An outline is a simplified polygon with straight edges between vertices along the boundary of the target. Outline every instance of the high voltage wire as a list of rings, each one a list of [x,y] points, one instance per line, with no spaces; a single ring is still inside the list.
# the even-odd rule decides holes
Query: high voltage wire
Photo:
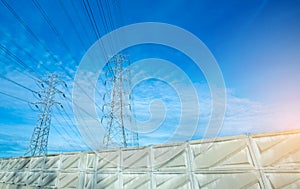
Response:
[[[61,113],[62,112],[58,111],[60,115],[63,119],[65,122],[65,126],[66,124],[68,128],[69,127],[76,136],[77,139],[80,139],[81,137],[81,135],[72,128],[75,128],[71,126],[67,120]],[[64,126],[62,126],[62,128],[67,135],[75,141],[74,138],[75,140],[74,136],[70,135],[69,131],[68,133]],[[59,120],[57,119],[56,119],[57,121]]]
[[[4,76],[0,75],[0,77],[13,83],[31,92],[38,94],[39,93],[27,87],[12,80]],[[74,133],[77,137],[80,137],[79,133],[77,132],[79,131],[74,130],[74,126],[73,128],[68,122],[67,119],[63,116],[59,110],[58,111],[63,119],[64,119],[67,125]],[[30,104],[30,102],[26,100],[20,98],[6,93],[0,91],[1,94],[7,96],[11,98],[13,98],[26,103]],[[75,125],[70,117],[67,113],[63,107],[63,111],[67,116],[67,117],[73,125]],[[68,132],[64,129],[65,132],[70,136]],[[74,137],[69,137],[72,138]]]
[[[80,40],[82,45],[83,49],[85,49],[82,38],[81,37],[71,17],[65,7],[65,6],[61,0],[59,0],[60,4],[62,7],[65,14],[66,14],[69,21],[74,29],[76,34]],[[84,26],[82,23],[81,18],[79,16],[78,11],[75,6],[72,0],[71,3],[71,4],[76,13],[77,13],[79,22],[84,30],[87,36],[88,36]],[[99,94],[98,90],[95,91]]]
[[[100,15],[100,17],[103,23],[105,33],[107,33],[109,30],[108,25],[105,18],[105,15],[101,2],[98,1],[100,0],[96,0],[96,4],[99,11],[98,11]]]
[[[41,41],[33,31],[25,22],[7,2],[6,0],[1,0],[1,1],[5,6],[15,17],[24,27],[33,37],[44,49],[51,57],[54,61],[58,63],[59,61]],[[41,12],[43,17],[46,21],[47,23],[56,35],[57,35],[64,47],[70,51],[70,50],[53,24],[50,20],[46,13],[42,8],[39,3],[35,0],[32,0],[35,5],[40,11]],[[84,2],[83,0],[86,11],[91,22],[93,27],[93,29],[98,39],[99,37],[100,39],[100,35],[98,27],[94,17],[93,12],[88,1]],[[71,77],[65,69],[60,65],[67,74],[67,75]],[[72,2],[73,8],[75,8],[74,4]],[[107,25],[106,22],[104,21],[104,25]],[[76,61],[74,57],[71,58],[74,59]],[[105,17],[105,15],[102,16]],[[102,19],[105,20],[105,18]]]
[[[83,0],[84,6],[84,8],[87,14],[93,30],[95,35],[96,35],[97,41],[98,39],[102,46],[103,47],[104,47],[103,42],[100,37],[100,31],[98,27],[97,22],[95,20],[95,16],[92,9],[90,4],[88,0]],[[106,61],[110,60],[109,59],[108,54],[105,48],[100,48],[106,57]],[[106,33],[108,33],[107,29],[105,29],[106,23],[103,21],[104,28]],[[102,20],[104,19],[105,15],[101,16],[100,16]],[[109,39],[111,44],[112,44],[111,36]],[[110,50],[112,50],[112,46],[110,44]],[[97,1],[96,0],[97,6],[99,6]],[[103,14],[101,13],[103,12],[99,11],[100,14]]]
[[[56,108],[58,111],[57,111],[61,116],[63,118],[67,125],[72,131],[73,132],[74,132],[77,137],[81,137],[78,132],[79,131],[74,130],[74,127],[71,126],[65,117],[64,115],[63,117],[61,110],[60,112],[57,106]],[[62,106],[63,111],[68,119],[70,120],[71,124],[75,125],[72,120],[63,107]]]
[[[7,2],[6,0],[1,0],[1,1],[4,5],[13,15],[26,30],[43,48],[50,56],[54,62],[56,62],[60,68],[62,68],[67,75],[67,77],[68,75],[71,79],[72,77],[68,71],[67,71],[65,67],[59,64],[60,61],[55,57],[47,47],[37,36],[33,31],[26,23],[16,12]]]
[[[57,35],[61,42],[65,47],[68,51],[71,51],[68,47],[65,42],[62,38],[57,30],[53,24],[50,20],[46,13],[39,3],[35,0],[32,0],[36,6],[40,11],[42,13],[43,17],[46,21],[47,23],[56,35]],[[75,61],[76,61],[74,57],[71,54],[71,58]],[[64,66],[63,69],[65,70]],[[66,71],[65,71],[66,73],[68,72]],[[96,90],[97,92],[99,91],[97,90]],[[98,32],[98,27],[97,30]],[[69,74],[68,75],[71,77]]]
[[[16,18],[25,28],[39,43],[46,51],[51,56],[54,61],[58,63],[59,62],[58,60],[50,51],[41,41],[28,25],[26,24],[22,18],[18,16],[18,15],[15,11],[6,1],[7,0],[1,0],[1,1],[7,8]],[[59,64],[58,64],[64,71],[70,79],[72,77],[68,72],[65,67]],[[91,99],[91,97],[84,91],[82,92],[89,96],[87,97]],[[100,108],[97,104],[95,105],[99,108]],[[80,85],[79,87],[81,89],[82,89]]]
[[[75,137],[70,136],[68,132],[66,131],[64,127],[61,123],[56,117],[54,114],[53,117],[60,127],[59,128],[63,128],[61,129],[74,141],[75,141],[74,138]],[[66,137],[58,130],[58,127],[57,128],[54,124],[54,128],[52,125],[52,129],[53,127],[55,131],[61,136],[62,136],[65,141],[70,141],[66,139],[68,138],[64,138]],[[71,143],[67,143],[76,149],[79,147],[77,146],[75,146]],[[82,147],[81,148],[82,150]]]
[[[106,11],[108,15],[108,21],[110,26],[110,30],[112,30],[116,28],[116,23],[115,25],[114,20],[112,14],[111,7],[109,1],[105,0],[104,1],[104,3],[107,11]],[[118,36],[116,36],[116,40],[120,40]],[[99,0],[100,2],[102,1],[100,0]],[[112,45],[114,45],[113,43]]]
[[[51,57],[54,61],[58,63],[59,61],[50,51],[41,41],[28,25],[25,22],[22,18],[18,16],[18,15],[15,11],[5,0],[1,0],[1,1],[7,8],[16,18],[24,27],[37,41]],[[62,44],[66,44],[64,45],[67,49],[67,47],[66,43],[62,39],[52,23],[48,17],[45,12],[37,2],[38,1],[33,0],[34,3],[35,1],[36,8],[37,6],[42,13],[43,17],[57,36],[61,39]],[[92,26],[97,27],[93,29],[96,34],[97,38],[99,38],[100,37],[99,30],[95,21],[95,19],[92,10],[88,1],[87,0],[87,5],[89,8],[89,10],[88,11],[85,5],[85,8],[92,24]],[[62,65],[58,64],[70,78],[72,78],[71,76],[66,69]],[[106,54],[105,49],[103,49],[105,55]],[[71,58],[75,61],[76,61],[74,57]]]
[[[105,33],[109,33],[107,32],[112,31],[112,24],[111,27],[107,21],[106,13],[105,13],[102,2],[98,0],[96,0],[96,4],[99,11],[98,11],[100,15],[100,17],[102,21],[105,31]],[[107,12],[110,12],[108,9]],[[109,21],[109,18],[108,19]]]
[[[79,106],[78,106],[76,102],[73,102],[69,99],[71,98],[66,98],[67,101],[69,101],[68,106],[71,102],[72,103],[75,105],[82,111],[87,115],[88,115],[92,118],[96,120],[96,121],[100,123],[100,122],[97,118],[93,118],[95,117],[93,116],[87,111],[83,108]],[[67,116],[72,123],[73,123],[72,119],[68,116]],[[89,132],[92,132],[89,128],[88,126],[87,128]],[[71,95],[71,94],[68,90],[67,92]],[[66,112],[65,112],[66,114],[68,113]],[[71,130],[73,130],[72,127]]]
[[[13,14],[17,19],[25,28],[39,43],[50,55],[57,63],[58,61],[54,55],[50,53],[49,49],[46,47],[34,33],[30,28],[16,13],[6,2],[5,0],[1,0],[4,4]],[[53,26],[52,25],[52,30],[54,30]],[[20,98],[16,97],[14,98],[18,99]],[[69,76],[71,76],[67,73],[69,72],[66,72]],[[8,95],[6,96],[10,96],[12,95]],[[56,34],[58,33],[56,32],[55,32]],[[24,102],[26,102],[25,100]],[[49,22],[48,23],[49,25]]]
[[[22,70],[18,67],[15,66],[14,69],[15,70],[19,72],[19,73],[24,75],[35,81],[37,80],[37,78],[33,76],[29,73],[25,72],[27,71]],[[10,57],[9,57],[2,55],[3,57],[9,61],[13,62],[14,64],[15,60]]]
[[[0,48],[3,52],[7,53],[5,54],[7,55],[19,65],[23,67],[24,68],[26,69],[24,70],[28,70],[35,75],[35,77],[39,78],[38,79],[40,78],[39,74],[38,74],[30,67],[24,62],[20,59],[7,48],[1,44],[0,43]]]
[[[89,18],[92,25],[92,27],[97,38],[100,38],[100,34],[97,24],[95,20],[95,18],[93,14],[93,12],[89,3],[88,0],[87,0],[85,5],[85,1],[84,0],[83,0],[84,6],[85,9],[87,13]],[[105,48],[101,49],[103,50],[104,56],[105,54],[107,59],[107,54]],[[95,91],[99,94],[100,94],[98,90]],[[97,104],[95,105],[99,108],[100,108]],[[102,43],[101,39],[100,42]]]
[[[17,85],[29,91],[40,95],[39,93],[27,87],[12,80],[4,76],[0,75],[0,77]],[[26,103],[30,104],[30,102],[26,100],[20,98],[6,93],[0,91],[1,94],[9,97],[23,102]]]
[[[84,8],[86,12],[88,15],[88,17],[92,26],[97,26],[97,25],[94,18],[93,12],[90,5],[88,0],[86,0],[86,4],[85,5],[85,0],[83,0],[84,6]],[[93,30],[97,38],[97,41],[100,37],[98,36],[99,32],[98,27],[93,27]],[[106,60],[109,60],[109,58],[105,48],[101,48],[103,53],[104,53],[105,56],[106,54]],[[100,42],[102,46],[104,46],[102,41],[100,38]],[[99,6],[98,4],[98,0],[97,2],[97,6]],[[101,15],[100,17],[103,19]],[[109,38],[111,42],[111,38]],[[103,24],[105,25],[104,21]],[[105,32],[107,32],[106,30]],[[100,12],[101,14],[101,11]]]
[[[102,21],[104,27],[104,31],[105,33],[109,33],[110,30],[111,32],[111,27],[109,27],[109,23],[108,25],[105,14],[102,3],[100,2],[102,1],[96,0],[96,4],[99,11],[98,11],[100,15],[100,17]],[[110,38],[108,38],[111,45],[109,46],[110,48],[110,50],[114,50],[113,40],[111,36],[108,37]],[[107,11],[109,11],[108,9]]]
[[[88,15],[90,21],[92,25],[94,33],[95,33],[97,39],[100,39],[100,35],[99,30],[96,23],[91,7],[88,0],[84,1],[86,0],[83,0],[84,6],[85,9]]]
[[[54,25],[49,18],[47,14],[38,2],[39,1],[33,0],[32,1],[36,7],[40,12],[42,15],[44,19],[51,29],[55,34],[57,36],[61,43],[68,52],[69,50],[69,54],[74,61],[76,61],[76,59],[72,56],[70,48],[68,46],[57,30]]]
[[[86,35],[87,37],[88,35],[86,31],[83,23],[79,15],[79,12],[73,2],[74,1],[71,1],[71,5],[76,13],[76,15],[78,15],[79,24],[81,25]],[[84,5],[85,11],[90,19],[90,25],[91,23],[93,28],[93,21],[90,17],[89,14],[90,16],[89,10],[86,9],[85,5]],[[97,39],[98,39],[97,34],[98,32],[94,30],[96,29],[92,28]],[[106,54],[105,49],[103,50],[102,48],[102,50],[106,56],[107,59],[107,52]],[[76,28],[74,24],[72,24],[74,28],[75,30]],[[70,17],[70,22],[72,22],[72,20]],[[95,91],[99,94],[98,90]],[[63,2],[62,4],[61,0],[60,1],[63,6]],[[80,37],[79,33],[78,36]],[[66,9],[65,12],[67,12]],[[84,3],[84,1],[82,2]]]
[[[4,39],[5,41],[14,45],[18,50],[18,51],[23,52],[32,60],[37,63],[38,67],[39,65],[43,68],[48,72],[50,72],[50,70],[42,64],[40,64],[40,62],[29,52],[24,48],[23,48],[17,43],[13,40],[11,40],[9,41]]]
[[[31,35],[44,49],[51,57],[54,61],[58,63],[59,61],[51,52],[47,47],[37,36],[33,31],[26,23],[16,12],[7,2],[6,0],[1,0],[1,1],[5,7],[9,10],[18,21],[26,30],[27,32],[31,34]]]
[[[39,93],[35,91],[19,83],[4,76],[0,74],[0,77],[10,82],[15,84],[16,85],[25,89],[36,94]]]
[[[84,6],[84,8],[87,14],[89,19],[92,26],[92,28],[96,36],[97,40],[100,39],[101,46],[102,45],[104,47],[102,40],[101,41],[100,36],[99,30],[97,26],[97,23],[95,22],[95,18],[92,10],[88,0],[83,0]],[[110,59],[109,58],[105,48],[101,48],[101,49],[105,56],[106,54],[106,60]]]
[[[37,93],[39,92],[37,92],[32,90],[14,81],[4,77],[0,75],[0,77],[7,79],[16,84],[32,92]],[[74,132],[77,137],[79,137],[81,136],[77,134],[79,133],[75,130],[74,131],[74,127],[72,127],[68,122],[67,124],[67,126]],[[64,113],[66,114],[66,116],[70,121],[73,125],[75,125],[70,117],[67,113],[64,108],[62,108]],[[62,115],[58,108],[57,109],[61,116],[67,123],[68,121],[66,120],[65,116]],[[21,99],[17,97],[13,97],[13,98],[17,98],[19,100],[23,100]],[[22,101],[27,102],[29,103],[30,102],[24,100]],[[8,95],[9,94],[5,94],[7,97]],[[10,94],[9,96],[12,97]]]
[[[123,109],[122,105],[124,105],[122,102],[122,95],[120,95],[120,102],[116,102],[114,101],[119,99],[118,98],[114,99],[114,96],[111,103],[110,101],[110,106],[112,106],[113,108],[112,107],[109,113],[110,115],[111,116],[105,115],[102,116],[109,120],[107,122],[108,126],[106,128],[108,133],[105,136],[103,142],[106,146],[109,146],[116,134],[117,135],[122,136],[117,138],[122,142],[118,141],[124,146],[122,147],[126,147],[129,142],[129,141],[125,135],[131,135],[131,145],[138,145],[138,135],[133,133],[127,133],[124,128],[123,117],[122,109]],[[96,2],[104,27],[104,31],[108,33],[111,28],[114,27],[113,24],[113,20],[108,17],[108,21],[107,21],[103,7],[103,4],[98,0]],[[88,0],[87,1],[86,0],[88,9],[86,7],[87,12],[92,16],[89,16],[91,23],[96,26],[98,25],[94,22],[94,16],[92,10],[90,7]],[[113,124],[114,121],[115,123],[115,117],[118,111],[119,111],[118,108],[120,109],[121,115],[121,123],[117,124]],[[114,75],[119,73],[114,73],[114,72],[110,66],[110,64],[107,64],[108,72],[112,73],[112,77],[117,77]],[[110,48],[113,48],[113,39],[109,37],[110,43],[111,43]],[[105,4],[106,2],[107,11],[110,12],[109,7],[109,6],[106,1]],[[115,107],[118,103],[120,103],[120,107]],[[117,62],[121,64],[119,66],[123,67],[122,62]],[[115,85],[119,82],[113,81],[114,85]],[[100,42],[102,42],[101,39]],[[97,26],[96,28],[97,31]],[[121,88],[119,89],[122,90]]]
[[[62,111],[64,112],[66,116],[69,120],[69,122],[65,117],[64,115],[63,117],[61,110],[56,106],[55,106],[57,110],[56,112],[58,112],[63,119],[66,123],[66,124],[72,131],[77,137],[81,138],[81,136],[78,131],[75,130],[74,127],[76,125],[73,121],[72,119],[68,114],[63,106],[61,106]],[[69,137],[73,139],[75,138],[70,135],[69,134],[64,128],[65,127],[62,127],[65,132],[66,132],[68,136],[71,136]],[[67,97],[66,99],[70,101],[69,97],[68,99]],[[69,103],[66,104],[69,105]],[[71,124],[68,123],[70,122]],[[71,126],[72,125],[74,126]]]
[[[44,49],[51,57],[54,61],[58,63],[59,62],[57,58],[50,51],[47,47],[37,36],[21,17],[19,17],[15,11],[5,0],[0,0],[16,18],[23,26]],[[105,18],[105,13],[103,10],[103,6],[101,2],[102,1],[97,1],[98,7],[98,9],[100,5],[99,13],[103,15],[101,17],[102,19],[105,31],[108,32],[114,27],[113,21],[112,17],[110,13],[110,8],[109,2],[105,1],[105,5],[107,8],[108,19]],[[56,28],[40,5],[36,0],[32,1],[42,14],[43,17],[52,30],[66,49],[71,52],[70,48],[68,48],[68,47]],[[92,10],[90,4],[88,0],[86,2],[83,0],[84,6],[85,9],[88,14],[89,19],[92,25],[92,28],[98,40],[100,37],[100,32]],[[59,65],[70,78],[72,78],[66,69],[61,65]],[[84,44],[83,41],[80,36],[79,32],[77,32],[77,35],[83,46],[84,48]],[[75,25],[72,21],[71,17],[69,17],[69,20],[74,28],[76,29]],[[103,50],[105,55],[107,56],[106,49],[101,49]],[[112,48],[113,43],[111,40],[111,44],[110,48]],[[74,57],[71,55],[72,59],[76,61]],[[68,15],[67,11],[65,9],[65,13]],[[69,116],[69,119],[72,123],[72,118],[71,120]],[[64,6],[62,2],[61,3],[62,7]],[[87,94],[88,98],[92,98],[88,95]],[[100,108],[97,104],[95,105],[99,108]],[[100,10],[101,8],[102,12]],[[72,4],[73,5],[73,1]]]
[[[20,101],[25,103],[29,103],[30,102],[26,100],[12,95],[8,94],[4,92],[1,92],[0,90],[0,94],[4,95],[9,97]]]
[[[118,25],[122,26],[124,25],[124,21],[122,16],[122,12],[120,0],[111,1],[113,2],[113,5],[112,6],[116,8],[114,9],[118,9],[115,11],[119,13],[115,15],[118,17],[116,19],[116,21],[117,23],[119,19],[120,24]],[[126,41],[126,38],[122,38],[123,41]],[[119,37],[118,40],[120,40]]]
[[[85,49],[86,49],[85,45],[82,38],[81,37],[78,30],[77,29],[74,22],[73,22],[72,18],[68,12],[68,11],[65,6],[62,0],[59,0],[59,2],[63,10],[63,11],[65,14],[70,23],[74,29],[75,32],[77,36],[78,37],[81,44],[84,50]]]
[[[105,0],[104,2],[108,13],[108,19],[111,26],[111,30],[116,28],[115,27],[113,20],[112,13],[110,7],[110,3],[109,2]]]
[[[84,24],[83,23],[83,22],[80,16],[79,17],[80,14],[74,3],[74,1],[70,1],[71,3],[71,5],[74,11],[75,11],[75,15],[77,15],[79,23],[81,26],[81,27],[83,30],[89,41],[91,41],[88,36],[89,36]]]
[[[9,6],[5,0],[1,0],[4,5],[9,9],[9,11],[13,13],[13,14],[17,19],[25,28],[39,43],[41,41],[38,38],[26,23],[19,17],[11,6]],[[43,16],[46,20],[48,24],[49,24],[51,28],[55,33],[56,35],[60,35],[59,34],[53,25],[48,18],[45,12],[45,11],[42,10],[40,5],[35,1],[32,1],[36,3],[34,4],[40,9],[43,14]],[[46,47],[41,43],[40,44],[44,47],[45,47],[46,51],[48,51],[49,52]],[[50,53],[54,59],[56,58]]]
[[[29,91],[34,93],[39,94],[39,93],[27,87],[12,80],[4,76],[0,75],[0,77],[17,85]],[[20,98],[3,92],[0,92],[1,94],[18,100],[26,103],[30,104],[30,102],[26,100]],[[58,111],[67,124],[67,125],[74,133],[77,137],[81,137],[80,136],[74,129],[75,128],[71,126],[66,119],[61,113],[62,112]],[[68,116],[64,108],[63,110],[67,116],[68,119],[73,123],[72,119]],[[70,136],[71,136],[66,130],[65,132]],[[73,138],[75,137],[71,137],[69,138]]]

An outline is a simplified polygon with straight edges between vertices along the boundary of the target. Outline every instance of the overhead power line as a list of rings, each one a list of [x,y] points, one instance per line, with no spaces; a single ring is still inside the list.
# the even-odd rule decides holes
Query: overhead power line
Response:
[[[17,13],[7,2],[6,0],[1,0],[1,1],[6,8],[10,11],[17,20],[26,30],[41,46],[50,56],[53,61],[66,73],[66,75],[72,78],[71,74],[68,71],[65,67],[60,64],[60,62],[56,56],[52,53],[51,52],[47,46],[43,43],[33,31],[26,23]],[[75,61],[74,57],[70,56],[74,59]]]
[[[38,94],[39,93],[35,91],[17,82],[6,77],[2,75],[0,75],[0,77],[10,82],[15,84],[16,85],[25,89],[31,92]]]
[[[42,7],[37,0],[32,0],[32,1],[38,10],[39,10],[43,17],[46,22],[57,37],[66,50],[69,51],[69,54],[74,61],[77,60],[72,56],[71,52],[71,49],[69,47],[66,43],[65,41],[56,28],[43,8]]]
[[[11,43],[13,46],[17,48],[19,52],[24,52],[24,54],[28,57],[34,62],[38,65],[36,66],[40,66],[48,72],[50,73],[50,70],[42,64],[41,65],[40,61],[35,58],[32,54],[32,52],[30,52],[27,50],[26,49],[26,48],[21,47],[19,43],[18,43],[14,40],[13,39],[9,40],[8,39],[4,39],[4,41],[8,42],[6,43]]]
[[[92,26],[94,32],[96,36],[97,40],[100,39],[100,35],[98,27],[96,23],[94,15],[89,2],[88,0],[84,1],[86,0],[83,0],[84,6],[85,9],[87,13]]]
[[[0,48],[5,54],[5,55],[9,56],[10,60],[11,59],[20,66],[24,68],[27,72],[28,69],[29,73],[35,74],[34,75],[35,77],[39,79],[40,78],[39,74],[35,72],[35,71],[19,58],[10,50],[1,44],[0,43]]]
[[[81,36],[72,18],[67,9],[62,0],[59,0],[60,6],[62,7],[63,11],[65,14],[70,23],[74,29],[75,32],[78,38],[80,43],[84,50],[86,50],[85,44],[84,41]]]
[[[87,38],[89,43],[92,43],[92,40],[90,40],[89,35],[85,26],[84,22],[80,16],[80,12],[76,7],[74,3],[74,1],[70,1],[71,5],[71,6],[75,12],[76,17],[77,15],[77,19],[76,19],[78,24],[80,24],[80,28],[84,31],[84,33]]]
[[[25,103],[29,103],[27,100],[14,96],[7,93],[3,92],[0,91],[0,94],[4,95],[11,98],[18,100]]]
[[[18,21],[26,30],[27,32],[31,34],[31,35],[44,49],[51,57],[54,61],[58,63],[59,61],[51,52],[47,47],[38,37],[33,31],[26,23],[17,13],[7,2],[6,0],[1,0],[1,1],[5,7],[9,10]]]

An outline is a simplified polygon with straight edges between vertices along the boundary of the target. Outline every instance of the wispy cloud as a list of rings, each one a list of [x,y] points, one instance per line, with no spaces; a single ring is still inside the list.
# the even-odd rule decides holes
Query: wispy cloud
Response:
[[[282,110],[274,108],[274,106],[270,104],[265,104],[261,102],[239,97],[235,95],[234,91],[230,89],[227,89],[226,113],[224,118],[224,122],[220,131],[216,136],[240,135],[241,134],[264,132],[287,129],[286,125],[281,124],[280,117],[283,113]],[[144,85],[140,84],[135,92],[135,113],[137,118],[143,120],[149,119],[149,105],[152,100],[159,98],[164,102],[167,109],[167,113],[165,121],[158,129],[151,133],[143,134],[140,135],[140,143],[146,145],[160,143],[161,141],[165,141],[171,136],[178,126],[179,120],[181,115],[180,110],[180,102],[179,98],[172,88],[171,88],[164,83],[156,81],[149,85],[145,84]],[[199,122],[193,139],[199,139],[203,137],[211,114],[211,99],[207,85],[203,84],[195,83],[198,94],[200,110],[199,118]],[[177,140],[184,140],[186,136],[192,132],[190,129],[192,126],[186,123],[186,131],[178,134],[182,135]],[[195,120],[197,115],[195,115],[193,109],[190,109],[189,117],[186,117],[187,120]],[[196,102],[188,102],[192,104]]]

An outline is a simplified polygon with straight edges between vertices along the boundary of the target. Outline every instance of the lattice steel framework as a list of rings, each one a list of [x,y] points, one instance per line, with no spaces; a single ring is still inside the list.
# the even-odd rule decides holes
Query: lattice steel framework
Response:
[[[123,147],[134,146],[138,146],[138,133],[132,131],[127,128],[133,128],[134,123],[131,119],[129,114],[131,114],[133,103],[130,93],[129,89],[131,76],[130,71],[127,67],[130,65],[130,61],[128,60],[126,55],[122,55],[118,54],[111,58],[107,64],[104,69],[105,76],[104,83],[106,89],[106,93],[103,96],[104,105],[102,107],[102,111],[103,115],[101,121],[105,125],[106,133],[103,142],[106,147],[114,147],[119,146]]]
[[[64,93],[56,88],[59,84],[63,83],[66,87],[66,83],[62,80],[55,74],[51,74],[47,76],[47,79],[39,81],[38,80],[39,84],[43,90],[38,93],[40,99],[38,102],[30,103],[33,105],[39,110],[39,114],[31,138],[30,143],[25,155],[35,156],[47,154],[47,148],[51,122],[51,118],[52,108],[54,105],[58,105],[62,106],[60,102],[55,101],[56,94],[60,94],[65,97]]]

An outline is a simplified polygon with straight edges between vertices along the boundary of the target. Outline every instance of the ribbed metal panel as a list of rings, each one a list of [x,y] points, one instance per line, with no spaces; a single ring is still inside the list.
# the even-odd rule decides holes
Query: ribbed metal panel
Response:
[[[25,157],[5,159],[0,159],[0,189],[13,188],[84,188],[149,189],[194,189],[198,188],[211,189],[219,188],[224,189],[281,189],[300,188],[300,130],[291,132],[269,133],[256,135],[221,138],[214,140],[203,140],[136,148],[103,150],[98,152],[67,153],[36,157]]]

